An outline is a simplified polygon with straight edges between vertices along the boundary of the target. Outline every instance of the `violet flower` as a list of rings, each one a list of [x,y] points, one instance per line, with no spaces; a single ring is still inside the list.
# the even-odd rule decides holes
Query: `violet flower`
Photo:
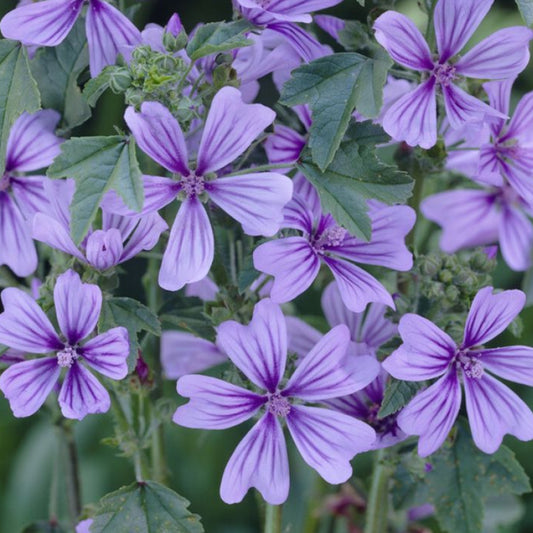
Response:
[[[34,216],[32,237],[70,255],[100,271],[106,270],[132,258],[144,250],[150,250],[156,245],[162,232],[169,228],[166,222],[156,213],[148,213],[143,216],[128,217],[112,214],[104,210],[102,214],[102,229],[92,230],[79,247],[75,245],[70,235],[70,206],[73,197],[75,186],[74,180],[63,181],[55,181],[44,184],[49,200],[49,204]]]
[[[283,220],[282,208],[290,200],[292,193],[292,180],[280,174],[269,172],[254,173],[252,168],[248,174],[218,178],[216,172],[230,164],[246,150],[263,129],[274,121],[275,112],[259,104],[243,104],[239,90],[226,86],[215,95],[205,125],[198,151],[196,166],[190,169],[187,146],[180,125],[165,107],[155,102],[143,102],[140,114],[130,107],[126,110],[125,119],[140,147],[151,157],[168,170],[178,175],[178,179],[150,176],[145,176],[145,204],[143,213],[160,209],[179,197],[183,201],[172,227],[159,274],[159,285],[166,290],[178,290],[188,283],[199,281],[208,274],[214,255],[214,241],[212,227],[202,202],[208,198],[242,224],[244,232],[250,235],[272,236],[277,232]],[[123,214],[130,214],[115,194],[108,197],[107,207]]]
[[[458,346],[449,336],[428,320],[415,314],[407,314],[400,320],[399,331],[404,343],[383,362],[384,368],[396,378],[409,381],[420,381],[440,377],[437,381],[414,398],[400,413],[397,420],[401,429],[411,435],[420,435],[418,447],[419,455],[424,457],[434,452],[442,445],[454,423],[461,405],[461,382],[464,387],[467,413],[474,441],[477,447],[487,453],[494,453],[500,445],[505,434],[509,433],[521,440],[533,440],[533,414],[527,405],[512,391],[490,374],[495,374],[505,379],[528,385],[533,385],[533,348],[522,346],[509,346],[498,348],[483,348],[483,344],[500,334],[520,312],[525,302],[525,294],[517,290],[508,290],[494,295],[492,287],[485,287],[478,292],[474,299],[466,321],[463,343]]]
[[[371,275],[353,263],[356,262],[383,266],[403,271],[409,270],[412,266],[412,256],[404,244],[404,237],[413,227],[415,220],[414,210],[407,206],[387,206],[375,201],[368,201],[369,213],[372,223],[372,237],[369,243],[351,235],[335,221],[331,214],[322,214],[317,192],[307,183],[307,197],[297,193],[286,208],[283,227],[298,230],[302,235],[285,237],[262,244],[256,248],[253,255],[255,269],[275,277],[270,295],[274,302],[283,303],[292,300],[309,288],[318,274],[322,262],[330,269],[338,284],[344,304],[353,312],[362,312],[369,302],[380,302],[395,307],[392,298],[384,286]]]
[[[287,352],[287,335],[285,319],[280,308],[268,299],[264,299],[256,305],[252,321],[247,327],[230,320],[219,325],[217,341],[232,361],[261,392],[254,392],[212,377],[202,376],[183,376],[177,383],[178,394],[190,398],[190,402],[178,408],[174,416],[175,423],[191,428],[222,429],[238,425],[264,410],[259,420],[246,435],[234,451],[224,471],[220,490],[221,498],[227,503],[236,503],[242,500],[249,488],[255,487],[270,504],[280,504],[286,500],[289,489],[289,471],[286,445],[280,420],[285,422],[303,459],[329,483],[342,483],[352,475],[350,461],[357,452],[368,450],[375,438],[375,432],[365,423],[333,410],[302,405],[302,401],[315,403],[328,398],[345,395],[367,385],[365,381],[358,382],[344,370],[343,363],[349,340],[349,332],[345,326],[339,325],[328,333],[302,361],[284,387],[280,387],[286,364]]]
[[[533,210],[508,184],[501,187],[491,187],[484,190],[476,189],[461,189],[439,193],[428,197],[421,204],[421,210],[425,217],[439,224],[443,230],[440,240],[440,248],[449,254],[462,249],[499,243],[503,257],[510,268],[516,271],[526,271],[531,264],[531,252],[533,248],[533,226],[529,217],[533,216]]]
[[[24,277],[34,272],[37,267],[37,255],[31,235],[31,219],[35,212],[43,209],[47,202],[43,186],[49,179],[44,176],[36,175],[26,176],[20,174],[48,167],[60,152],[61,139],[55,136],[54,132],[61,115],[52,110],[43,110],[33,114],[24,113],[14,123],[9,134],[6,151],[6,160],[4,174],[0,178],[0,264],[5,264],[11,268],[16,275]]]
[[[392,339],[397,333],[397,326],[384,317],[386,307],[381,304],[370,304],[365,312],[355,313],[347,309],[343,303],[337,284],[333,281],[325,289],[322,296],[322,307],[330,328],[342,324],[348,326],[351,341],[346,354],[346,369],[353,368],[354,372],[367,372],[375,377],[365,388],[347,396],[327,400],[322,403],[334,409],[364,421],[376,430],[377,437],[372,449],[391,446],[408,437],[401,431],[396,422],[396,414],[380,419],[377,416],[383,400],[388,375],[377,361],[377,352],[380,346]],[[289,337],[288,348],[302,358],[321,338],[323,334],[298,318],[287,316],[287,322]]]
[[[468,94],[457,85],[461,77],[484,79],[502,79],[514,77],[525,68],[529,59],[529,42],[533,36],[533,32],[525,27],[511,27],[500,30],[483,40],[462,56],[457,56],[461,51],[491,7],[493,0],[438,0],[434,12],[434,21],[438,55],[435,59],[423,36],[410,19],[399,13],[388,10],[374,22],[375,37],[397,63],[423,74],[423,82],[401,98],[388,109],[383,121],[383,128],[396,140],[405,140],[408,144],[430,149],[437,141],[437,88],[442,92],[446,114],[452,128],[458,128],[466,122],[481,122],[486,116],[506,118],[504,114]]]
[[[0,22],[0,30],[5,38],[21,41],[24,45],[56,46],[64,40],[74,25],[83,8],[84,0],[45,0],[18,7],[5,15]],[[139,44],[141,40],[140,32],[126,16],[107,2],[100,0],[89,0],[86,18],[86,29],[89,52],[91,77],[96,77],[105,66],[114,64],[117,56],[122,46]]]
[[[9,401],[13,414],[17,417],[30,416],[40,408],[60,378],[62,368],[66,371],[59,393],[58,399],[63,415],[68,418],[81,419],[88,414],[106,412],[110,406],[109,394],[82,362],[107,377],[118,380],[124,378],[128,372],[126,360],[129,353],[128,333],[124,327],[117,327],[84,341],[95,329],[101,310],[102,294],[98,286],[81,282],[79,275],[70,269],[58,277],[54,290],[55,311],[61,335],[57,334],[50,320],[29,294],[17,288],[6,288],[1,295],[4,311],[0,316],[0,343],[25,353],[42,354],[54,352],[52,356],[24,361],[11,366],[0,375],[0,388]]]

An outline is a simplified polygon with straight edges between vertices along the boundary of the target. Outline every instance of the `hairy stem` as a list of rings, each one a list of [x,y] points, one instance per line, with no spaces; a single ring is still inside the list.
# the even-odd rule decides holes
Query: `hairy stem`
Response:
[[[281,533],[281,532],[282,505],[272,505],[267,503],[265,509],[265,518],[264,533]]]
[[[389,470],[387,466],[384,462],[385,456],[385,451],[381,448],[376,455],[376,462],[372,478],[371,487],[366,510],[366,521],[364,533],[386,533],[388,522],[388,494]]]

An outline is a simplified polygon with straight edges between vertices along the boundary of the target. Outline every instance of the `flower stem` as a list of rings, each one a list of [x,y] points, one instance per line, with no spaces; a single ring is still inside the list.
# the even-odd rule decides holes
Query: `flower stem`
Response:
[[[370,489],[366,512],[366,521],[364,533],[386,533],[388,522],[388,493],[389,471],[388,466],[384,463],[385,455],[384,449],[378,451]]]
[[[272,505],[267,503],[265,509],[265,520],[264,533],[281,533],[281,529],[282,505]]]

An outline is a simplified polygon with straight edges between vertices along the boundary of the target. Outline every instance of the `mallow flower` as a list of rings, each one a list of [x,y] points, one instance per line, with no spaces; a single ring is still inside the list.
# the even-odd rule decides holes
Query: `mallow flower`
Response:
[[[533,31],[525,27],[510,27],[497,31],[480,42],[464,55],[459,55],[491,7],[493,0],[438,0],[434,10],[434,24],[438,54],[434,56],[421,33],[410,19],[399,13],[389,10],[377,18],[374,24],[375,37],[397,63],[409,69],[419,71],[422,75],[421,83],[394,103],[386,112],[383,121],[384,130],[396,140],[404,140],[411,146],[419,145],[427,150],[437,142],[437,90],[442,93],[446,115],[452,128],[460,128],[464,123],[481,122],[487,117],[505,118],[505,114],[465,92],[458,84],[463,77],[496,80],[514,77],[525,68],[529,60],[529,42],[533,36]]]
[[[508,290],[494,295],[492,287],[485,287],[478,292],[474,299],[466,321],[463,341],[458,345],[444,332],[427,319],[415,314],[405,314],[400,321],[398,330],[404,343],[383,362],[384,368],[395,378],[408,381],[422,381],[435,378],[440,378],[428,388],[421,392],[400,412],[397,421],[401,429],[409,435],[419,435],[418,452],[423,457],[432,454],[442,445],[456,420],[461,404],[461,383],[464,389],[467,413],[474,441],[477,447],[486,453],[494,453],[499,447],[505,434],[509,433],[521,440],[533,440],[533,413],[519,396],[495,378],[492,374],[517,383],[533,386],[533,348],[525,346],[510,346],[486,349],[483,345],[501,333],[519,313],[525,304],[525,294],[518,290]]]
[[[230,164],[246,150],[261,131],[273,122],[275,115],[273,111],[260,104],[245,104],[238,89],[224,86],[214,97],[201,138],[195,165],[189,164],[189,154],[184,135],[178,122],[164,106],[155,102],[143,102],[140,114],[131,107],[126,110],[125,119],[141,149],[165,168],[176,175],[177,179],[144,175],[145,191],[145,202],[142,214],[160,209],[178,198],[183,200],[171,229],[168,244],[164,253],[159,276],[159,285],[166,290],[178,290],[186,284],[201,280],[208,274],[214,255],[214,242],[213,231],[203,202],[209,199],[242,224],[244,232],[250,235],[272,236],[278,231],[283,219],[282,209],[292,196],[292,182],[288,177],[272,172],[251,172],[236,176],[218,177],[217,172]],[[103,204],[108,210],[123,214],[132,214],[114,193]]]
[[[6,14],[0,22],[0,30],[5,38],[21,41],[24,45],[55,46],[61,43],[67,36],[80,14],[85,3],[85,0],[45,0],[20,6]],[[91,76],[95,78],[105,66],[114,64],[117,56],[122,46],[135,45],[141,43],[141,35],[139,31],[127,17],[107,2],[102,0],[89,0],[86,18],[86,31],[88,43]]]
[[[34,272],[38,263],[36,250],[31,235],[31,219],[36,212],[45,208],[47,201],[43,185],[49,180],[43,175],[25,176],[25,172],[38,170],[48,166],[60,152],[61,139],[54,134],[60,116],[55,110],[43,110],[33,114],[23,113],[15,122],[11,128],[7,142],[5,168],[0,178],[0,264],[7,264],[17,276],[27,276]]]
[[[223,429],[237,425],[260,413],[259,419],[236,448],[224,471],[220,491],[222,499],[227,503],[236,503],[242,500],[249,488],[255,487],[270,504],[280,504],[287,499],[289,488],[289,469],[286,444],[282,427],[284,421],[305,462],[313,468],[329,483],[342,483],[352,475],[350,461],[356,453],[369,449],[375,438],[374,430],[359,420],[329,409],[305,405],[356,391],[368,384],[368,375],[360,379],[346,371],[343,364],[349,340],[349,330],[343,325],[337,326],[324,336],[302,360],[286,384],[282,384],[287,358],[287,327],[281,309],[269,299],[264,299],[255,306],[252,322],[246,326],[230,321],[222,323],[218,329],[217,343],[226,353],[231,360],[254,386],[254,391],[207,376],[193,375],[180,378],[177,384],[178,393],[191,399],[187,404],[178,408],[173,420],[182,426],[207,429]]]
[[[59,392],[58,399],[63,415],[68,418],[81,419],[88,414],[106,412],[110,406],[110,398],[108,392],[89,370],[87,366],[111,379],[120,380],[128,374],[127,361],[129,350],[128,331],[123,327],[117,327],[91,337],[99,318],[102,302],[102,293],[97,285],[81,283],[80,275],[69,269],[58,277],[54,289],[55,312],[61,334],[57,333],[49,318],[30,295],[17,288],[5,288],[1,295],[4,312],[0,314],[0,343],[19,351],[32,354],[52,354],[45,357],[27,360],[12,365],[0,375],[0,389],[9,401],[13,414],[17,417],[30,416],[41,407],[60,379],[63,369],[65,372]]]

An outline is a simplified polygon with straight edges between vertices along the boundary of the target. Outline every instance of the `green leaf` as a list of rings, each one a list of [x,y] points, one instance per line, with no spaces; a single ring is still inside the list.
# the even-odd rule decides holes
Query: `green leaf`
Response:
[[[137,482],[105,496],[100,500],[90,528],[91,533],[152,533],[156,532],[189,533],[200,533],[204,531],[199,516],[191,513],[187,509],[190,503],[185,499],[173,491],[155,482],[149,481],[145,482]]]
[[[328,212],[353,235],[365,240],[371,239],[371,223],[368,213],[367,199],[375,199],[388,204],[403,203],[410,197],[414,181],[407,173],[399,171],[397,167],[384,164],[376,155],[373,146],[368,143],[369,127],[361,125],[365,136],[360,144],[356,139],[348,139],[341,144],[333,160],[324,173],[311,159],[308,151],[304,151],[298,167],[316,188],[320,196],[323,209]],[[357,130],[357,124],[352,130]]]
[[[84,24],[80,18],[62,43],[55,47],[41,47],[31,62],[31,69],[40,90],[43,108],[51,108],[57,110],[62,116],[62,126],[69,130],[86,121],[91,115],[91,111],[86,101],[83,97],[77,82],[78,76],[88,65],[89,61]]]
[[[157,336],[161,336],[161,326],[157,316],[147,307],[136,300],[125,297],[112,297],[104,300],[102,306],[99,322],[99,331],[104,331],[119,326],[123,326],[128,330],[130,345],[130,353],[128,359],[128,367],[130,371],[134,368],[137,358],[137,354],[139,349],[138,338],[138,332],[145,331]]]
[[[94,107],[100,97],[109,87],[114,73],[117,67],[113,65],[111,65],[104,68],[98,75],[87,82],[84,87],[82,94],[89,106]]]
[[[323,172],[332,161],[348,126],[354,108],[368,118],[376,117],[381,109],[383,94],[383,88],[391,62],[390,58],[374,59],[355,53],[338,53],[315,60],[293,71],[292,77],[283,88],[280,102],[286,105],[308,104],[311,108],[313,121],[310,131],[309,144],[314,161]]]
[[[405,406],[416,394],[421,389],[422,384],[418,382],[410,382],[402,381],[391,378],[385,392],[381,407],[378,413],[378,418],[381,419],[393,414],[397,412]]]
[[[139,212],[142,208],[144,197],[141,174],[135,153],[135,144],[133,138],[118,136],[102,137],[97,136],[73,138],[61,144],[61,153],[47,171],[50,178],[73,177],[76,181],[76,189],[71,206],[71,231],[74,242],[78,245],[87,233],[96,214],[104,194],[113,188],[131,209]]]
[[[31,113],[40,109],[40,97],[37,85],[31,73],[26,50],[19,42],[7,40],[0,40],[0,176],[3,172],[5,166],[6,148],[9,132],[16,119],[25,111]]]
[[[528,26],[531,26],[533,23],[533,0],[515,0],[522,17]]]
[[[197,30],[189,42],[186,48],[187,54],[193,61],[205,56],[230,50],[251,45],[252,41],[243,34],[254,27],[247,21],[242,19],[232,22],[225,22],[209,23],[202,26]]]
[[[481,533],[483,529],[484,502],[486,498],[510,493],[521,494],[530,490],[529,480],[511,451],[503,445],[493,456],[483,453],[474,444],[466,422],[462,418],[458,425],[456,437],[452,444],[446,443],[438,452],[431,456],[432,471],[427,474],[426,479],[429,501],[435,505],[437,521],[444,530],[450,533]]]

